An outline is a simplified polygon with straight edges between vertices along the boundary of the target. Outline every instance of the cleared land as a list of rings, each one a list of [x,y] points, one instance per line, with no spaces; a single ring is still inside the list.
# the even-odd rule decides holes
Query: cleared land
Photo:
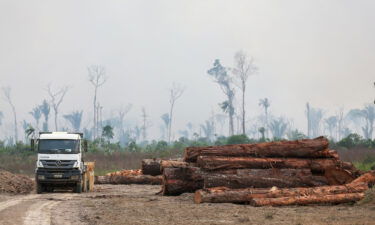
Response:
[[[185,194],[173,197],[154,195],[160,190],[160,186],[144,185],[96,185],[95,192],[79,194],[66,192],[56,193],[20,195],[10,195],[4,194],[0,195],[0,224],[52,224],[56,225],[69,224],[194,224],[295,224],[372,224],[375,219],[375,204],[371,203],[360,205],[311,206],[275,207],[254,207],[247,205],[225,204],[193,204],[193,194]]]

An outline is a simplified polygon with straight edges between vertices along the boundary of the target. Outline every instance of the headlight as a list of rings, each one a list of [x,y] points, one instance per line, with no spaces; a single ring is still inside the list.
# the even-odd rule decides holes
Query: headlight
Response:
[[[79,180],[79,175],[74,175],[69,178],[72,180]]]
[[[44,167],[41,161],[37,161],[37,167]]]
[[[38,180],[44,180],[45,178],[45,176],[43,175],[38,175],[37,179],[38,177]]]
[[[73,168],[78,168],[79,167],[79,163],[80,162],[76,161],[73,166]]]

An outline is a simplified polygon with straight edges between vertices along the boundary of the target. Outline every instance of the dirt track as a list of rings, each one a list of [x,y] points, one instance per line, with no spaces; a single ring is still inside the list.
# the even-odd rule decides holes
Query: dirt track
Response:
[[[273,208],[257,208],[246,205],[224,204],[205,204],[197,205],[192,202],[192,194],[185,194],[175,197],[166,197],[155,195],[159,190],[159,186],[143,185],[96,185],[96,191],[91,193],[77,194],[67,192],[57,193],[18,195],[0,195],[0,224],[14,224],[18,225],[25,224],[37,225],[48,224],[58,225],[67,224],[174,224],[279,224],[374,224],[375,218],[375,205],[359,206],[344,205],[334,206],[283,207]]]

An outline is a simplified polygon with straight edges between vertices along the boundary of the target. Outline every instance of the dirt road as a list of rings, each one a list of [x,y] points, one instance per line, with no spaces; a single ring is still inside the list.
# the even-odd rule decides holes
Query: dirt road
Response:
[[[347,205],[329,206],[287,207],[273,207],[257,208],[246,205],[224,204],[203,204],[197,205],[192,202],[192,193],[174,197],[168,197],[155,195],[159,190],[160,186],[142,185],[97,185],[95,192],[78,194],[64,192],[60,193],[55,193],[20,195],[0,195],[0,224],[8,224],[17,225],[26,224],[37,225],[50,224],[56,225],[69,224],[144,224],[188,224],[192,225],[199,224],[211,225],[216,224],[323,224],[374,224],[375,218],[375,205],[357,206]]]

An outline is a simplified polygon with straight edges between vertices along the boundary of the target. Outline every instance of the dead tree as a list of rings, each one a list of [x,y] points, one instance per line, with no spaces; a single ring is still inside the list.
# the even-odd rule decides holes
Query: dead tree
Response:
[[[17,118],[16,109],[11,98],[11,88],[9,87],[4,87],[2,88],[5,101],[8,102],[8,103],[11,107],[14,119],[14,140],[16,144],[18,140],[18,133],[17,122]]]
[[[235,66],[232,70],[238,82],[234,82],[240,89],[242,93],[241,114],[242,126],[242,134],[246,135],[245,122],[246,118],[245,111],[245,100],[246,84],[249,76],[255,74],[257,70],[257,67],[255,67],[253,58],[251,57],[249,58],[246,54],[246,53],[242,51],[238,51],[235,55],[234,57],[235,61]]]
[[[147,130],[151,125],[151,124],[148,120],[148,115],[147,115],[145,107],[142,107],[142,128],[141,126],[143,139],[145,141],[147,138]]]
[[[105,74],[105,69],[103,66],[97,65],[93,65],[89,67],[88,68],[88,74],[90,83],[94,86],[94,90],[93,107],[94,114],[93,137],[94,139],[97,138],[99,132],[98,129],[98,125],[99,121],[98,116],[99,107],[100,107],[97,102],[97,96],[98,88],[100,87],[106,82],[107,78]]]
[[[207,71],[208,74],[213,77],[214,82],[218,83],[221,89],[228,99],[220,104],[221,109],[226,113],[228,113],[229,119],[229,134],[231,137],[234,133],[234,124],[233,118],[235,113],[234,106],[233,107],[234,102],[235,92],[233,87],[232,86],[233,80],[232,82],[232,77],[228,75],[227,70],[227,68],[223,67],[221,64],[219,58],[214,61],[213,67]]]
[[[169,88],[170,96],[170,100],[169,98],[170,106],[169,120],[168,135],[168,142],[170,142],[171,141],[172,127],[173,111],[176,101],[181,97],[184,92],[185,88],[180,85],[174,83],[170,89]]]
[[[51,100],[50,100],[52,107],[54,111],[54,115],[55,131],[58,131],[58,125],[57,118],[58,120],[59,107],[63,100],[66,94],[69,89],[66,85],[55,92],[53,90],[52,92],[51,85],[48,85],[47,87],[47,91],[49,95]]]

